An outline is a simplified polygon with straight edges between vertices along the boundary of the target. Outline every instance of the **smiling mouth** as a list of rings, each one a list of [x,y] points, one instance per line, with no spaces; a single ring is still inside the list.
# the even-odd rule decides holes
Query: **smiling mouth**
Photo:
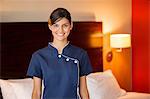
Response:
[[[61,33],[56,34],[59,36],[63,36],[65,34],[63,33],[59,34]]]

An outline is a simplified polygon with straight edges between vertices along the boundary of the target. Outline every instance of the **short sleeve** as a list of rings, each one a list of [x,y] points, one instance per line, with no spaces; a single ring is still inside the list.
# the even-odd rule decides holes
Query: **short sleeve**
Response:
[[[42,78],[42,72],[40,64],[39,60],[40,61],[38,58],[38,54],[33,54],[30,62],[29,65],[27,73],[27,76],[34,77],[34,76],[40,78]]]
[[[79,64],[80,64],[80,77],[83,76],[85,76],[92,72],[92,68],[90,60],[88,55],[86,51],[84,51],[82,55],[82,56],[81,60]]]

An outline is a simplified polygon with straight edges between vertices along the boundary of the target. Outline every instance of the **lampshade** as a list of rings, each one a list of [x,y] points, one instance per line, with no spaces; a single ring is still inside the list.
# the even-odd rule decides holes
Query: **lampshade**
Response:
[[[131,46],[131,38],[130,34],[112,34],[110,37],[110,46],[113,48],[127,48]]]

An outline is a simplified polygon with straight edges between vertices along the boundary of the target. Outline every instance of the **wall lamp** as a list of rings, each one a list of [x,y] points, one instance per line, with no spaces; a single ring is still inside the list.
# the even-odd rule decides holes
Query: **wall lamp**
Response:
[[[129,34],[111,34],[110,37],[110,47],[112,48],[116,48],[116,52],[122,52],[122,49],[125,48],[129,48],[131,45],[131,35]],[[107,54],[106,59],[109,63],[111,61],[113,56],[112,51],[109,51]]]

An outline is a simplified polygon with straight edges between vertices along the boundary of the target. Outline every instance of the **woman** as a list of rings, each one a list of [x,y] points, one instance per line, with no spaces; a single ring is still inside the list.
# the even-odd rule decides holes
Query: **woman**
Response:
[[[33,53],[29,66],[28,70],[27,75],[33,77],[34,86],[32,95],[32,99],[40,99],[41,97],[41,91],[42,79],[44,83],[44,88],[43,99],[79,99],[79,97],[82,99],[89,99],[88,90],[87,91],[86,80],[86,75],[88,75],[92,70],[88,55],[87,54],[84,50],[78,47],[74,46],[70,44],[67,38],[70,33],[71,29],[73,28],[73,24],[71,20],[71,16],[69,12],[66,9],[62,8],[57,8],[51,13],[50,18],[48,22],[48,26],[49,28],[52,32],[53,37],[53,41],[49,43],[47,47],[40,49],[37,51]]]

